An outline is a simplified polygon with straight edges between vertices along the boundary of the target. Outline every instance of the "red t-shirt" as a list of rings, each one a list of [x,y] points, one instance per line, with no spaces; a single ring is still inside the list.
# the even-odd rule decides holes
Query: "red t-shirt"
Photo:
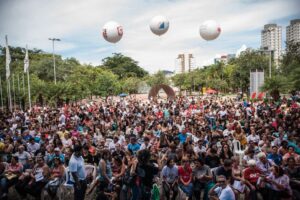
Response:
[[[261,173],[259,169],[258,168],[250,169],[252,168],[247,168],[246,170],[245,168],[244,174],[244,178],[250,182],[252,184],[256,184],[259,177]]]
[[[179,177],[183,177],[182,178],[184,182],[188,182],[192,173],[192,170],[190,166],[185,170],[184,169],[182,166],[179,166],[178,171]]]

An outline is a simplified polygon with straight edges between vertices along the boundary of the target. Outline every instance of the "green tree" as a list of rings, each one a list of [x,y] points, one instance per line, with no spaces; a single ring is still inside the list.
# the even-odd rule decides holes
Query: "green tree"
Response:
[[[142,80],[136,77],[131,77],[127,78],[121,81],[121,84],[122,92],[126,92],[130,94],[138,93],[139,84],[140,84]]]
[[[241,53],[241,55],[236,59],[235,59],[234,63],[236,66],[235,71],[234,69],[233,75],[235,78],[235,84],[233,85],[238,85],[241,89],[242,93],[247,93],[250,83],[250,72],[251,70],[260,69],[266,71],[264,72],[268,72],[268,58],[264,55],[259,52],[259,51],[252,50],[248,50],[246,51]]]
[[[266,79],[264,84],[262,88],[265,91],[269,92],[272,97],[275,101],[278,101],[280,97],[280,93],[283,92],[287,92],[291,89],[291,85],[289,83],[287,78],[281,75],[276,75]]]
[[[158,71],[158,72],[150,76],[146,77],[146,81],[148,85],[152,87],[152,86],[161,84],[165,84],[169,85],[170,84],[169,79],[168,79],[163,71]]]
[[[146,71],[138,65],[138,62],[129,57],[123,55],[119,53],[114,53],[113,56],[105,58],[102,60],[103,64],[102,68],[111,70],[114,74],[118,75],[119,79],[125,78],[128,77],[135,77],[142,78],[148,74],[148,72]]]

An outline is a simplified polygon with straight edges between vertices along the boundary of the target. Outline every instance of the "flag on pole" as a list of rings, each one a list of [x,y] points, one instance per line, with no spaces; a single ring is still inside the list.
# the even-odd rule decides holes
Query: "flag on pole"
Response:
[[[5,36],[6,42],[6,79],[9,79],[10,75],[10,66],[11,58],[9,50],[8,43],[7,35]]]
[[[26,53],[24,61],[24,73],[26,73],[29,67],[29,60],[28,53],[27,44],[26,47]]]

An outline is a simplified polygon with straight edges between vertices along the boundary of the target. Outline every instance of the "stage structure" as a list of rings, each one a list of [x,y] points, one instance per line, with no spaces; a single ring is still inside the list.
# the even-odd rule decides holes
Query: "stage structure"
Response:
[[[149,100],[151,97],[154,100],[158,99],[157,98],[158,93],[162,88],[164,91],[167,95],[168,99],[172,100],[175,99],[175,93],[173,89],[169,86],[164,84],[159,84],[161,85],[156,85],[151,88],[148,95]]]

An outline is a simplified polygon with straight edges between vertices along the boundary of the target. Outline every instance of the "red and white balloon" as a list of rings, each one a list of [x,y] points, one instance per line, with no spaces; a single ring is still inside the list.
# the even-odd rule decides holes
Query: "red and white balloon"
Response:
[[[219,24],[216,21],[212,20],[207,20],[201,25],[199,30],[200,36],[204,39],[208,41],[216,39],[220,34],[221,33],[221,29]]]
[[[109,21],[103,26],[103,30],[102,32],[103,38],[107,41],[112,43],[116,43],[121,40],[121,39],[123,35],[123,27],[118,23],[114,21]]]

